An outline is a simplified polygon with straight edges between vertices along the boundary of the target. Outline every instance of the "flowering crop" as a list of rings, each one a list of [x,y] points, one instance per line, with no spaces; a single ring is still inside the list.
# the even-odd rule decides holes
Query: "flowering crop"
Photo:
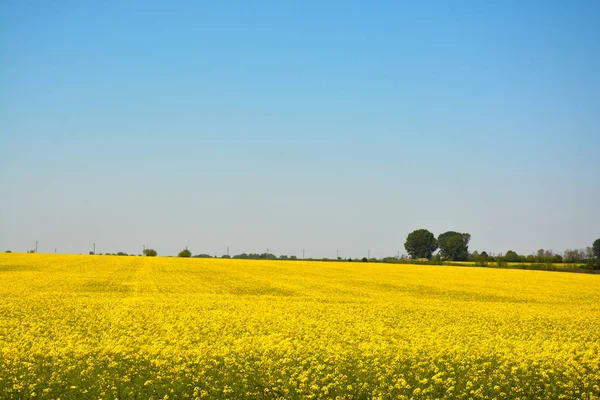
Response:
[[[38,398],[59,399],[147,399],[212,398],[279,399],[600,399],[600,275],[476,268],[358,263],[54,255],[0,254],[0,399]]]

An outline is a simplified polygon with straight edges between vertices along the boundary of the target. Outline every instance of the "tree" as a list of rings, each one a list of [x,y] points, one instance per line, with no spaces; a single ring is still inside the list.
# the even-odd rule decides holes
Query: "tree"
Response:
[[[600,239],[598,239],[593,242],[592,250],[593,248],[593,254],[596,260],[600,262]]]
[[[188,258],[192,256],[191,251],[186,248],[178,253],[178,257]]]
[[[367,257],[363,257],[362,260],[362,262],[366,262],[364,263],[368,262],[368,261]]]
[[[480,259],[480,253],[476,250],[469,254],[469,256],[468,260],[471,261],[476,261]]]
[[[583,263],[585,260],[585,251],[582,249],[567,249],[564,251],[563,258],[564,262],[569,263]]]
[[[154,257],[158,254],[156,250],[152,249],[144,249],[143,254],[146,256],[150,257]]]
[[[211,255],[207,254],[197,254],[199,255],[195,255],[192,257],[197,258],[214,258]]]
[[[586,264],[591,265],[593,265],[595,260],[595,256],[594,254],[593,247],[586,247],[585,250],[585,260]]]
[[[504,258],[505,261],[508,262],[519,262],[520,260],[520,259],[519,255],[515,252],[511,250],[508,250]]]
[[[496,260],[498,267],[505,267],[507,266],[507,262],[505,257],[501,254],[500,254],[496,256]]]
[[[471,235],[467,233],[460,233],[452,231],[450,231],[440,234],[437,241],[439,246],[441,255],[445,258],[454,261],[464,261],[468,259],[468,245]]]
[[[419,229],[410,233],[407,237],[404,246],[410,257],[414,259],[425,258],[430,259],[438,247],[438,243],[434,235],[429,231],[425,229]]]

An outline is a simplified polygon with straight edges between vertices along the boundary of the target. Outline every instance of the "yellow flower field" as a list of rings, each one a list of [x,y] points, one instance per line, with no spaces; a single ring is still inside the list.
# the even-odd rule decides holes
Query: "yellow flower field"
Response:
[[[600,275],[462,267],[343,263],[24,254],[0,254],[0,399],[44,398],[161,399],[197,398],[300,399],[600,399]]]

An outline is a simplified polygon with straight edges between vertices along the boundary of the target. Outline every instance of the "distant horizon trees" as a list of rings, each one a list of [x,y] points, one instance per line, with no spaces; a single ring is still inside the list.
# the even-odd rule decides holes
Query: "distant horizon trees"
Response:
[[[439,235],[437,240],[441,257],[448,260],[455,261],[465,261],[469,258],[468,244],[472,235],[465,233],[461,233],[453,231],[449,231]],[[485,256],[487,259],[487,252]]]
[[[178,257],[187,258],[191,257],[191,251],[186,248],[178,253]]]
[[[411,258],[416,259],[426,259],[430,260],[432,258],[433,254],[438,248],[438,242],[433,234],[426,229],[419,229],[410,233],[407,237],[404,246]]]
[[[240,253],[242,254],[235,255],[231,258],[236,259],[261,259],[276,260],[277,258],[278,257],[271,253]]]
[[[153,249],[144,249],[143,252],[144,256],[150,257],[154,257],[158,255],[157,251]]]
[[[580,249],[566,249],[562,255],[557,253],[550,249],[538,249],[535,254],[521,255],[512,250],[508,250],[505,254],[490,255],[485,251],[476,251],[470,252],[468,247],[471,237],[470,233],[461,233],[453,231],[448,231],[439,235],[437,239],[428,229],[418,229],[408,234],[404,247],[412,260],[425,259],[431,260],[439,248],[439,252],[435,255],[436,262],[446,261],[471,261],[479,265],[484,265],[489,262],[495,262],[500,266],[505,266],[510,263],[551,264],[559,263],[572,264],[585,264],[587,268],[600,269],[600,239],[595,240],[592,246]],[[387,257],[382,261],[394,262],[399,258]]]
[[[526,255],[519,254],[513,250],[509,250],[504,254],[495,254],[476,250],[469,252],[470,234],[453,231],[448,231],[441,234],[436,238],[433,233],[426,229],[418,229],[408,234],[404,246],[411,260],[431,260],[435,257],[434,264],[440,264],[446,261],[470,261],[478,265],[484,266],[493,261],[496,266],[505,266],[509,263],[524,263],[540,265],[546,263],[550,269],[551,264],[576,264],[575,268],[583,265],[585,269],[600,269],[600,238],[595,240],[591,246],[578,249],[565,249],[562,254],[556,253],[551,249],[539,249],[534,253]],[[186,248],[178,253],[177,257],[190,258],[222,258],[268,260],[299,260],[295,255],[290,256],[283,254],[278,257],[271,253],[243,253],[232,256],[227,254],[220,257],[204,253],[194,255]],[[390,263],[410,262],[406,255],[396,256],[366,259],[368,261]],[[89,250],[89,254],[121,256],[135,255],[122,252],[114,253],[95,253]],[[336,260],[325,258],[316,260],[333,261],[365,261],[360,258],[352,259],[351,257],[346,260],[338,256]],[[142,255],[153,257],[159,255],[155,249],[145,249]],[[27,250],[29,254],[36,250]],[[10,253],[10,249],[5,252]],[[315,260],[311,258],[305,260]]]

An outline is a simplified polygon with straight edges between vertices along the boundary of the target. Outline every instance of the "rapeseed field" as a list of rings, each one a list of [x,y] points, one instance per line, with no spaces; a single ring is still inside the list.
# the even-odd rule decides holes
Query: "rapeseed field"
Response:
[[[0,259],[0,399],[192,399],[600,399],[600,275],[461,267],[344,263],[24,254],[1,254]]]

